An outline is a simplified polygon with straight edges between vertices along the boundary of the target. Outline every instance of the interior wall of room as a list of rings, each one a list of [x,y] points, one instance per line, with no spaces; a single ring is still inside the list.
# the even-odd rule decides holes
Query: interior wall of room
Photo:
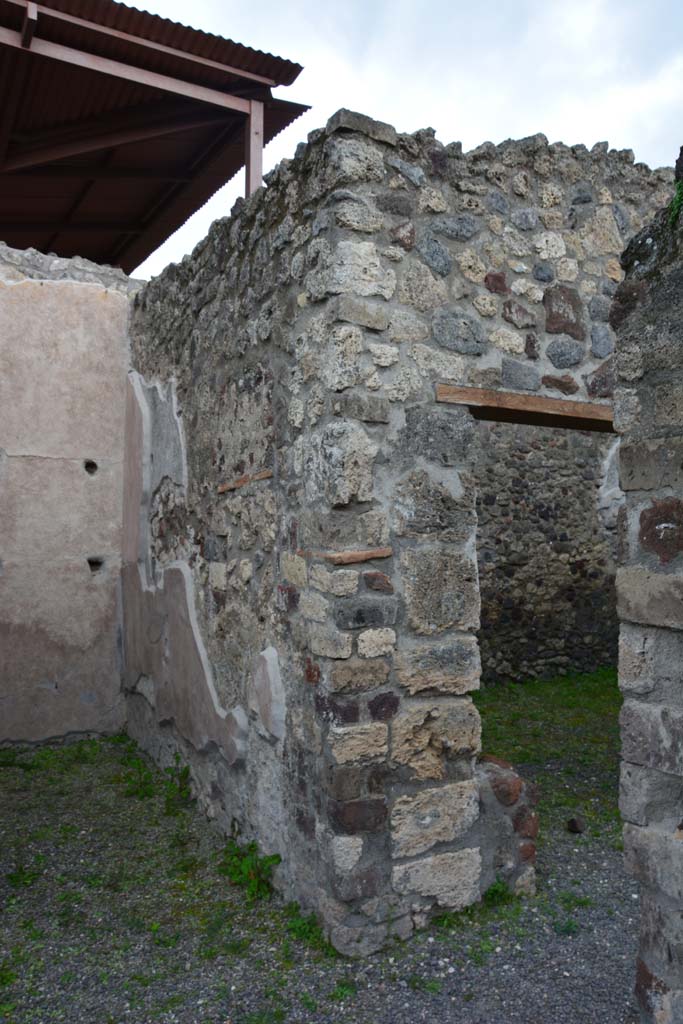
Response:
[[[614,580],[616,569],[616,523],[623,500],[617,477],[618,440],[613,435],[561,428],[480,421],[480,448],[475,470],[478,487],[477,508],[477,548],[482,610],[479,636],[483,683],[548,678],[616,664],[618,629]]]
[[[119,589],[122,515],[124,396],[128,358],[129,297],[135,286],[123,273],[78,260],[68,260],[0,247],[0,592],[0,740],[35,741],[77,733],[110,733],[120,729],[126,717],[120,682]]]

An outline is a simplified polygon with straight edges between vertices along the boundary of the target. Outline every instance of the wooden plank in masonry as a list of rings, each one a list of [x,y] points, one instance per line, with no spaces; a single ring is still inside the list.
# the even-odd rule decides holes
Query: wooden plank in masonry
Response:
[[[270,468],[253,474],[247,474],[233,481],[221,484],[217,486],[217,493],[221,494],[233,491],[241,488],[253,482],[269,479],[273,478],[273,472]]]
[[[392,557],[394,550],[390,547],[381,547],[377,548],[339,552],[323,552],[300,550],[296,552],[299,556],[307,558],[325,560],[336,565],[344,565],[360,563],[370,561],[376,559],[383,559]]]
[[[570,429],[591,430],[601,432],[614,432],[612,405],[561,399],[523,393],[444,384],[436,384],[436,402],[468,406],[473,416],[477,419],[559,427]]]

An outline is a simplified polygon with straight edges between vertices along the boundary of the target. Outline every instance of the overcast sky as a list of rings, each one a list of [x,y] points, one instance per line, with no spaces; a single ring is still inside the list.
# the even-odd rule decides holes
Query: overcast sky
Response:
[[[467,150],[487,140],[495,142],[542,132],[552,141],[591,144],[607,139],[612,147],[634,149],[637,158],[653,166],[672,165],[683,142],[683,4],[676,0],[434,0],[427,4],[412,0],[261,0],[249,3],[230,0],[137,0],[138,7],[301,63],[305,68],[294,85],[275,94],[310,105],[312,109],[270,144],[264,154],[265,171],[295,151],[296,144],[343,106],[394,124],[400,132],[433,126],[441,142],[461,141]],[[168,262],[180,260],[205,234],[213,219],[226,215],[244,186],[241,172],[138,269],[136,276],[148,277],[160,272]]]

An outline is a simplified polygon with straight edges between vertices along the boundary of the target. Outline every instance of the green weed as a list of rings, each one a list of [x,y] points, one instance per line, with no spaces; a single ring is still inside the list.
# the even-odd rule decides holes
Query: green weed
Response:
[[[154,944],[160,947],[167,948],[173,948],[180,940],[180,932],[171,933],[163,929],[161,924],[157,922],[151,925],[150,930]]]
[[[18,976],[17,972],[16,972],[8,961],[4,961],[0,963],[0,987],[7,987],[13,984],[17,980]]]
[[[676,183],[675,192],[669,206],[669,222],[671,227],[675,227],[678,221],[683,204],[683,180]]]
[[[288,933],[311,948],[318,951],[327,957],[334,958],[338,955],[330,943],[326,939],[315,914],[302,915],[299,905],[295,902],[287,905],[285,909],[286,929]]]
[[[123,774],[124,790],[126,796],[141,799],[148,799],[156,796],[156,787],[154,777],[149,766],[141,755],[128,753],[121,761],[129,769]]]
[[[343,1001],[351,998],[357,994],[357,985],[352,979],[340,979],[330,994],[330,998],[336,1001]]]
[[[244,1024],[282,1024],[286,1019],[286,1012],[280,1008],[276,1008],[248,1014],[244,1020]]]
[[[164,784],[164,813],[169,816],[176,816],[192,803],[190,769],[188,765],[181,766],[179,754],[175,753],[175,765],[164,770],[166,777]]]
[[[484,894],[482,900],[485,907],[494,908],[505,906],[515,902],[516,898],[502,878],[498,877],[496,879]]]
[[[568,916],[565,920],[556,922],[554,928],[557,934],[569,936],[577,934],[580,929],[578,922],[574,919]]]
[[[589,897],[583,897],[569,891],[559,892],[558,900],[565,911],[570,912],[580,908],[588,908],[593,906],[593,900]]]
[[[29,868],[22,864],[19,864],[14,871],[7,873],[6,878],[11,887],[16,889],[31,886],[41,874],[40,868]]]
[[[244,888],[247,899],[251,902],[269,897],[272,893],[272,871],[282,861],[279,855],[260,856],[257,843],[252,841],[241,846],[236,839],[230,839],[227,844],[220,858],[217,869],[220,874],[226,876],[232,884]]]
[[[442,983],[437,979],[431,979],[425,978],[419,975],[410,975],[407,981],[408,987],[414,991],[425,992],[436,994],[441,991]]]

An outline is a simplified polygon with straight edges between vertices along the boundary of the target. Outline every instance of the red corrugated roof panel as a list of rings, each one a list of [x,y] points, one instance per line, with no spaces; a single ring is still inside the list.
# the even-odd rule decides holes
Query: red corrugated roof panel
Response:
[[[308,108],[272,98],[267,82],[289,85],[302,70],[298,64],[109,0],[44,0],[39,5],[34,41],[25,50],[17,46],[27,7],[25,0],[0,0],[0,169],[0,237],[12,246],[48,248],[62,255],[79,255],[133,269],[244,165],[246,114],[196,98],[197,86],[225,95],[264,102],[264,144]],[[145,84],[126,79],[124,70],[105,65],[102,59],[128,66]],[[149,73],[178,82],[179,95]]]

